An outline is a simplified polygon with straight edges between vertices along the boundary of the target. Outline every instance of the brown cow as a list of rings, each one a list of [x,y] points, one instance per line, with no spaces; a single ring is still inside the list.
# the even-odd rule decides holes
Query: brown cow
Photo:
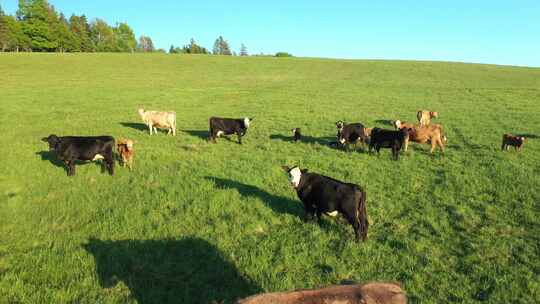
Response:
[[[405,142],[404,151],[407,151],[408,147],[408,143],[411,141],[416,142],[422,144],[427,143],[431,143],[431,148],[430,153],[433,153],[437,145],[444,154],[444,146],[448,141],[447,137],[443,133],[443,129],[442,125],[438,124],[432,124],[428,126],[413,125],[409,123],[399,123],[398,124],[399,120],[397,120],[394,125],[400,129],[404,128],[408,128],[412,129],[409,133],[409,142]]]
[[[134,146],[135,141],[127,139],[119,139],[117,143],[117,151],[119,155],[120,155],[122,159],[122,163],[124,167],[127,165],[131,171],[132,167],[134,154],[133,144]]]
[[[438,112],[429,111],[423,110],[421,110],[417,112],[417,118],[421,126],[427,126],[429,125],[432,118],[437,118],[438,116]]]
[[[300,290],[288,292],[267,293],[253,296],[237,301],[237,304],[333,304],[407,304],[407,298],[405,293],[399,284],[382,282],[373,282],[373,283],[349,285],[330,286],[322,289],[304,290]]]
[[[520,151],[522,150],[522,147],[526,139],[525,137],[521,136],[517,136],[510,134],[504,134],[502,138],[502,144],[501,149],[504,150],[508,150],[510,146],[514,146],[515,150]]]

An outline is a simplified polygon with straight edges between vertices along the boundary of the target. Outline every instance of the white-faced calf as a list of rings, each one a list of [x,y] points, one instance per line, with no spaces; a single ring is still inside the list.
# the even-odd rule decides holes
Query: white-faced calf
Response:
[[[526,140],[526,138],[522,136],[517,136],[510,134],[504,134],[502,138],[502,144],[501,149],[504,150],[508,150],[509,146],[513,146],[517,151],[521,151],[524,143]]]
[[[301,140],[301,129],[299,128],[295,128],[291,130],[293,134],[293,140],[296,142],[300,140]]]
[[[297,166],[290,168],[285,166],[281,167],[288,173],[288,177],[300,200],[303,202],[306,214],[306,221],[314,220],[315,214],[320,222],[322,214],[331,214],[337,212],[343,215],[353,227],[357,241],[366,239],[369,225],[367,220],[366,201],[366,192],[359,186],[355,184],[342,182],[326,176],[310,172],[306,169],[301,169]]]

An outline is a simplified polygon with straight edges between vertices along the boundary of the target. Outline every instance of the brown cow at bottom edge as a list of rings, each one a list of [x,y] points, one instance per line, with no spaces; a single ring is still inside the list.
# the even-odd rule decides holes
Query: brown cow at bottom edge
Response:
[[[118,140],[117,145],[117,151],[120,156],[122,160],[122,164],[124,167],[127,165],[131,171],[132,168],[134,155],[134,150],[133,146],[135,142],[135,141],[128,139],[123,139],[123,138]]]
[[[265,293],[238,300],[236,304],[407,304],[407,299],[406,294],[399,284],[395,283],[381,282],[373,282],[373,283],[349,285],[339,285],[326,287],[321,289],[303,290],[299,290],[288,292]]]

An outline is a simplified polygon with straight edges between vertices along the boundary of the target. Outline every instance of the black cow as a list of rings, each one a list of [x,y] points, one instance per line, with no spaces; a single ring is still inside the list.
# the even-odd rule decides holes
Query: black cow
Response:
[[[369,152],[371,152],[373,147],[374,147],[378,154],[381,147],[382,148],[388,148],[392,149],[392,154],[395,160],[398,160],[400,151],[408,142],[409,138],[409,134],[412,130],[409,128],[404,128],[396,131],[377,128],[373,128],[371,135],[369,146]]]
[[[306,215],[306,221],[313,220],[315,214],[320,222],[322,213],[330,215],[340,213],[344,216],[353,227],[357,241],[366,240],[369,224],[367,219],[366,202],[366,192],[359,186],[355,184],[342,182],[329,177],[313,173],[309,173],[307,169],[301,169],[297,166],[290,168],[285,166],[281,167],[288,173],[290,182],[295,189],[299,198],[304,204]]]
[[[114,173],[114,166],[113,151],[115,144],[114,138],[110,136],[101,136],[89,137],[69,136],[59,137],[55,135],[51,135],[41,139],[49,144],[49,150],[55,153],[58,158],[64,162],[67,168],[67,175],[70,176],[75,175],[75,162],[78,160],[87,161],[103,159],[108,170],[112,176]]]
[[[215,144],[216,138],[222,135],[229,135],[236,134],[238,137],[238,143],[241,144],[241,137],[244,136],[253,118],[248,118],[238,119],[226,118],[212,117],[209,119],[210,131],[210,138]]]
[[[293,140],[296,142],[300,140],[302,135],[301,134],[301,129],[299,128],[295,128],[291,130],[293,134]]]
[[[366,138],[364,129],[364,125],[361,123],[356,123],[346,124],[339,120],[336,124],[338,131],[337,136],[338,142],[342,145],[347,147],[348,144],[353,144],[357,145],[358,141],[366,142]]]

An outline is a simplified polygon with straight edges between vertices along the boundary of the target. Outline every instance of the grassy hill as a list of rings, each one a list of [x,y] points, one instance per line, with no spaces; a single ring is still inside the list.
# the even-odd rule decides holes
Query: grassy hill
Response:
[[[347,281],[391,280],[401,282],[413,303],[540,303],[540,69],[439,62],[329,60],[320,59],[110,54],[0,54],[0,131],[0,303],[108,303],[127,302],[150,303],[209,303],[223,300],[227,303],[252,293],[317,287]],[[327,217],[321,225],[303,223],[303,209],[280,166],[294,165],[366,187],[370,229],[367,243],[354,244],[351,226]],[[445,155],[430,155],[428,146],[413,145],[397,163],[386,149],[379,157],[360,151],[347,153],[327,145],[336,136],[335,122],[339,120],[389,128],[388,120],[414,121],[418,109],[437,110],[449,141]],[[92,163],[77,166],[76,177],[68,178],[63,168],[46,151],[48,146],[39,139],[52,133],[59,135],[110,135],[137,140],[134,171],[118,167],[114,177],[101,172],[99,165]],[[206,142],[209,116],[255,117],[242,146],[222,138],[216,145]],[[178,118],[178,136],[169,138],[164,132],[150,138],[136,111],[140,104],[149,109],[176,110]],[[530,137],[522,153],[500,151],[500,139],[506,131]],[[309,141],[294,144],[289,139],[292,127],[301,127]]]

